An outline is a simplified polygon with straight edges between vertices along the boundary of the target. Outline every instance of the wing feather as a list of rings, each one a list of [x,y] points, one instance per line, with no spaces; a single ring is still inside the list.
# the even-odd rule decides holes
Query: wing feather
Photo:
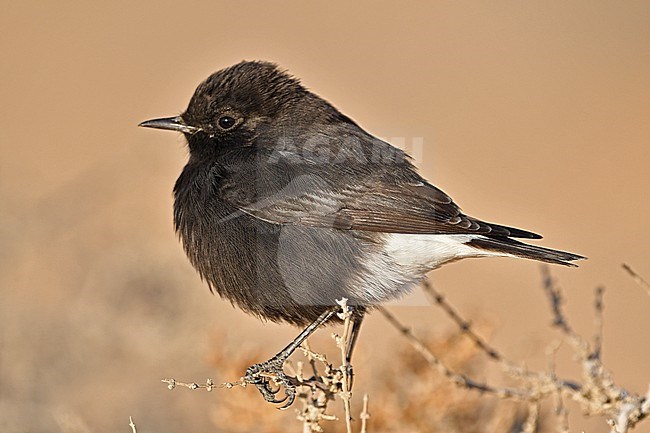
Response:
[[[279,192],[254,202],[241,202],[230,196],[231,204],[248,214],[268,222],[279,224],[293,224],[317,227],[329,227],[344,230],[355,230],[375,232],[415,234],[476,234],[497,237],[541,238],[536,234],[518,229],[485,222],[465,215],[449,196],[437,188],[425,182],[417,184],[388,184],[374,181],[368,184],[347,185],[338,189],[321,180],[306,179],[296,179]]]

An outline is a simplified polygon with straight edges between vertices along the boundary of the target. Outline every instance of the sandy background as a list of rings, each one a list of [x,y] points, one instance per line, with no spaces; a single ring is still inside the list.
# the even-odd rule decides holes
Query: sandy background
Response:
[[[246,58],[277,61],[375,135],[383,137],[422,137],[421,171],[454,198],[470,215],[543,233],[543,245],[573,251],[590,257],[579,269],[552,269],[567,292],[569,313],[579,331],[592,335],[591,294],[595,285],[606,285],[605,361],[621,384],[637,392],[646,391],[650,369],[650,299],[619,267],[624,261],[649,278],[650,156],[650,3],[645,1],[497,2],[309,2],[138,1],[134,2],[2,1],[0,19],[0,291],[0,431],[9,432],[129,431],[127,418],[132,415],[143,431],[230,431],[227,419],[216,419],[210,410],[228,395],[224,390],[212,395],[166,391],[159,378],[228,380],[208,361],[217,341],[245,341],[240,347],[269,355],[297,331],[288,326],[261,324],[210,295],[189,266],[172,231],[170,190],[187,156],[180,136],[135,127],[141,120],[176,114],[184,109],[196,85],[211,72]],[[432,280],[468,315],[488,320],[494,327],[492,339],[507,355],[543,369],[545,345],[554,338],[539,284],[538,264],[521,260],[493,259],[456,263],[436,272]],[[381,348],[401,344],[378,314],[368,319],[358,351],[369,373]],[[450,329],[449,322],[435,309],[422,306],[422,295],[415,294],[394,310],[420,330]],[[606,430],[575,416],[575,429]],[[563,355],[563,372],[573,373],[570,355]],[[258,412],[276,414],[259,399]],[[364,391],[364,373],[360,373],[356,390]]]

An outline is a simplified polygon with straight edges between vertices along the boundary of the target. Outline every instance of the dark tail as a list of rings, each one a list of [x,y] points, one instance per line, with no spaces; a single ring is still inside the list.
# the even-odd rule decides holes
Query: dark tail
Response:
[[[480,237],[472,240],[466,244],[477,248],[500,253],[509,254],[516,256],[540,261],[544,262],[569,266],[577,266],[573,261],[586,258],[576,254],[530,245],[509,238],[487,237]]]

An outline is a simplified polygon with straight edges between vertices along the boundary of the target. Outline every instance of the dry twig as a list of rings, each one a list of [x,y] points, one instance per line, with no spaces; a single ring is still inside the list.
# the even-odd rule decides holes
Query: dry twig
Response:
[[[306,341],[299,347],[309,363],[309,373],[305,373],[305,364],[297,361],[295,368],[291,361],[285,362],[285,367],[291,375],[289,379],[300,390],[296,399],[302,403],[302,408],[298,410],[297,418],[303,423],[303,433],[323,432],[321,422],[337,420],[337,417],[327,412],[329,402],[339,396],[343,403],[347,433],[352,433],[351,396],[351,380],[350,373],[352,368],[347,359],[346,350],[351,336],[352,320],[352,310],[348,307],[346,299],[336,300],[342,309],[338,316],[344,321],[342,335],[332,334],[341,355],[341,366],[335,367],[329,363],[325,355],[314,352]],[[193,382],[185,383],[172,378],[162,380],[170,390],[180,386],[193,390],[202,389],[210,391],[216,388],[230,389],[239,386],[244,387],[248,385],[247,381],[242,376],[238,381],[226,382],[216,385],[212,379],[208,379],[204,384]],[[364,411],[361,416],[362,422],[362,431],[366,430],[367,408],[367,399],[364,399]],[[274,378],[271,374],[264,377]]]
[[[361,426],[360,433],[367,433],[367,421],[370,417],[368,410],[369,401],[369,397],[367,393],[365,393],[363,399],[363,406],[361,414],[360,412]]]
[[[533,431],[537,422],[539,401],[555,395],[559,431],[569,432],[568,413],[564,400],[564,395],[577,402],[586,414],[607,416],[613,433],[626,433],[650,413],[650,390],[647,396],[636,395],[616,385],[611,375],[602,363],[603,308],[604,288],[599,287],[595,290],[594,307],[596,329],[592,345],[572,328],[563,310],[563,300],[561,290],[545,265],[542,269],[543,285],[553,316],[553,324],[574,349],[583,372],[583,382],[561,379],[556,376],[553,358],[558,346],[552,349],[549,372],[531,372],[506,359],[502,354],[473,331],[471,324],[460,315],[430,283],[423,283],[424,290],[437,305],[457,324],[461,331],[490,359],[498,363],[508,375],[521,383],[519,387],[500,387],[476,382],[469,378],[451,371],[405,326],[384,308],[378,308],[384,316],[407,340],[411,345],[431,366],[452,382],[462,388],[471,389],[503,398],[527,401],[529,414],[523,430]],[[626,267],[637,280],[646,285],[645,281]]]
[[[645,396],[636,395],[617,385],[602,361],[604,316],[604,288],[598,287],[594,294],[594,331],[593,340],[588,341],[573,328],[565,312],[562,290],[545,266],[542,271],[542,286],[549,302],[554,327],[575,353],[582,372],[582,378],[578,380],[559,378],[555,370],[554,357],[562,342],[552,346],[549,352],[549,367],[547,371],[532,371],[511,361],[476,332],[468,321],[428,282],[424,284],[424,289],[435,305],[440,307],[477,349],[498,365],[514,381],[515,385],[501,386],[478,381],[450,369],[406,326],[382,306],[377,308],[390,324],[396,328],[428,365],[458,387],[524,403],[527,409],[527,415],[521,426],[523,432],[533,432],[538,429],[541,403],[549,398],[554,400],[557,427],[560,432],[569,433],[567,400],[572,400],[588,415],[600,415],[607,419],[613,433],[626,433],[650,414],[650,389]],[[341,312],[339,316],[344,322],[341,335],[333,335],[341,355],[341,365],[333,366],[324,355],[313,351],[305,341],[300,349],[308,361],[285,364],[291,380],[300,390],[296,398],[303,404],[297,416],[303,426],[303,433],[323,432],[322,423],[338,419],[328,412],[328,404],[339,396],[343,403],[347,433],[352,433],[351,398],[351,366],[347,364],[345,349],[349,340],[351,326],[350,311],[345,300],[340,300]],[[172,389],[178,386],[196,389],[230,388],[247,385],[243,378],[238,381],[216,384],[210,379],[204,384],[179,382],[173,379],[162,380]],[[368,395],[363,398],[363,408],[360,414],[360,433],[367,433]],[[643,279],[626,268],[642,284],[647,284]]]
[[[622,268],[630,275],[639,286],[645,289],[648,295],[650,296],[650,283],[649,283],[641,276],[637,273],[628,265],[624,263],[623,265],[622,263]]]
[[[347,433],[352,433],[351,420],[352,422],[351,409],[351,400],[350,365],[348,365],[346,350],[351,334],[352,323],[351,318],[352,313],[347,304],[347,299],[336,300],[341,308],[342,312],[337,315],[344,321],[342,336],[333,335],[341,354],[341,390],[339,394],[343,402],[345,414],[345,420]]]
[[[400,322],[396,317],[383,307],[377,307],[381,313],[407,340],[416,351],[425,358],[431,367],[436,369],[453,383],[463,388],[472,389],[476,390],[480,392],[489,393],[502,398],[515,398],[525,400],[529,400],[533,398],[530,393],[524,390],[503,387],[503,388],[493,387],[485,383],[477,382],[463,375],[457,374],[447,368],[443,362],[427,348],[425,344],[414,335],[411,330]]]

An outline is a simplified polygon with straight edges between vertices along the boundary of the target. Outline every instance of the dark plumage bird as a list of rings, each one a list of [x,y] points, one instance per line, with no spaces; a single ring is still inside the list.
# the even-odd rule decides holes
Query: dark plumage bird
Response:
[[[270,401],[275,401],[273,390],[259,372],[273,372],[279,379],[291,404],[294,389],[282,372],[283,361],[319,324],[335,319],[335,300],[346,297],[355,310],[355,338],[364,311],[375,304],[407,294],[430,270],[462,258],[498,256],[520,257],[569,266],[582,256],[523,243],[515,238],[536,239],[541,237],[528,231],[485,222],[463,214],[450,197],[420,176],[404,152],[371,135],[323,99],[305,88],[298,80],[269,62],[242,62],[215,73],[197,87],[186,111],[179,116],[143,122],[140,126],[181,131],[189,144],[189,159],[175,185],[174,223],[190,261],[213,291],[260,318],[304,326],[311,324],[292,344],[274,358],[250,368],[246,375]]]

